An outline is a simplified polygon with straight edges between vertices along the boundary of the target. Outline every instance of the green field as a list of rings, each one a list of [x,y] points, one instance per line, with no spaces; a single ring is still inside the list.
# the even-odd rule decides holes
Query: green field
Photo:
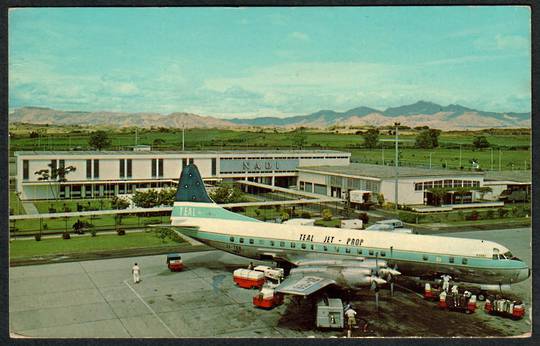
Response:
[[[442,168],[443,164],[450,168],[469,168],[471,159],[479,159],[482,170],[499,169],[499,152],[501,160],[500,165],[501,170],[516,169],[529,169],[531,157],[531,136],[529,130],[513,130],[509,129],[478,132],[463,131],[459,132],[442,132],[439,138],[439,147],[435,149],[414,149],[414,141],[417,133],[413,130],[403,130],[400,135],[401,163],[406,166],[429,166],[430,152],[432,168]],[[238,150],[257,149],[261,150],[278,149],[299,149],[295,144],[296,132],[281,130],[239,131],[211,129],[187,129],[185,136],[185,150]],[[363,136],[350,131],[346,133],[337,133],[333,131],[319,131],[309,130],[305,132],[304,149],[328,149],[352,152],[352,161],[381,164],[392,164],[395,156],[393,142],[394,136],[388,134],[387,130],[381,131],[379,148],[373,149],[363,149]],[[64,127],[43,127],[27,125],[11,125],[10,132],[14,133],[10,143],[10,152],[21,150],[61,150],[88,149],[89,132],[94,128]],[[152,145],[154,150],[180,150],[182,134],[181,129],[139,129],[137,144]],[[135,128],[108,130],[112,143],[110,150],[127,149],[135,144]],[[476,135],[485,135],[492,149],[475,150],[472,143]],[[39,138],[29,138],[29,132],[39,130],[44,134]],[[161,139],[162,143],[157,145],[156,141]],[[461,147],[461,165],[460,162],[460,145]]]
[[[14,240],[10,242],[10,258],[13,259],[36,256],[61,255],[99,251],[108,251],[154,247],[170,247],[177,246],[178,242],[173,241],[168,238],[162,239],[157,236],[155,232],[139,232],[127,233],[123,236],[113,235],[98,235],[95,237],[88,236],[78,237],[73,237],[68,240],[60,239],[62,237],[42,239],[41,241],[29,240]]]
[[[12,211],[14,216],[15,215],[22,215],[26,214],[24,209],[22,205],[22,203],[17,195],[14,191],[10,191],[9,194],[9,205],[10,211]]]

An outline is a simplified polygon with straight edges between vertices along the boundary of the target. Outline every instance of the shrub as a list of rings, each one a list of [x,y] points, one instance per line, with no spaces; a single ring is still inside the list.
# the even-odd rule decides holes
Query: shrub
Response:
[[[488,209],[490,210],[487,210],[486,215],[486,219],[493,219],[494,217],[494,211],[492,209]]]
[[[469,215],[469,220],[475,221],[478,220],[479,214],[477,210],[473,210]]]
[[[463,211],[459,210],[457,214],[458,216],[458,220],[461,221],[465,219]]]
[[[117,229],[117,235],[122,236],[126,234],[126,233],[125,229],[121,228]]]
[[[369,215],[368,217],[367,213],[360,213],[358,217],[361,221],[362,220],[363,225],[366,225],[369,221]]]
[[[36,241],[40,241],[41,239],[41,234],[35,234],[34,237]]]
[[[504,208],[500,208],[499,207],[498,212],[500,218],[505,218],[507,216],[508,212],[508,210]]]
[[[404,211],[400,211],[398,214],[399,219],[404,222],[407,223],[416,223],[416,215],[413,213],[408,212]]]
[[[258,218],[260,216],[261,212],[261,210],[257,209],[254,210],[254,211]]]
[[[304,218],[308,219],[311,218],[311,214],[309,212],[305,211],[303,213],[302,211],[301,217]]]
[[[69,239],[70,239],[70,235],[69,232],[64,232],[62,236],[62,238],[66,240]]]
[[[377,196],[377,201],[379,205],[380,206],[382,207],[384,205],[385,201],[384,195],[379,193]]]
[[[43,223],[42,227],[44,231],[45,230],[48,230],[48,224],[47,223]]]
[[[333,215],[331,210],[329,209],[324,209],[322,212],[322,217],[324,221],[329,221],[331,220]]]
[[[49,207],[48,210],[49,213],[56,213],[56,209],[53,207]]]
[[[288,220],[290,216],[289,215],[288,213],[284,211],[284,212],[281,213],[281,217],[282,221],[284,221]]]
[[[92,237],[95,237],[97,233],[95,229],[91,229],[90,232]]]

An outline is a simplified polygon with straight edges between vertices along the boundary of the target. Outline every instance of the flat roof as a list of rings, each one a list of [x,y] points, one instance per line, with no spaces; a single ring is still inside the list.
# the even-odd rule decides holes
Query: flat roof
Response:
[[[113,155],[124,154],[140,155],[161,154],[159,155],[167,154],[171,155],[184,154],[192,155],[193,154],[211,154],[216,155],[220,154],[231,155],[260,154],[338,154],[351,156],[351,153],[332,150],[282,150],[276,149],[274,150],[248,150],[244,151],[240,150],[235,151],[231,150],[217,151],[219,150],[205,151],[139,151],[126,150],[110,151],[100,151],[94,150],[90,151],[86,150],[76,151],[78,150],[70,151],[16,151],[14,155],[92,155]]]
[[[383,179],[391,178],[395,178],[395,167],[391,166],[370,164],[354,163],[345,166],[303,166],[296,169],[299,171],[325,173],[330,173],[338,175],[344,175],[362,177],[371,177]],[[399,166],[399,177],[437,176],[463,175],[478,176],[483,176],[484,172],[453,170],[433,169],[413,167]]]
[[[507,170],[505,171],[486,171],[484,180],[495,181],[511,181],[523,183],[531,183],[532,177],[531,170]]]

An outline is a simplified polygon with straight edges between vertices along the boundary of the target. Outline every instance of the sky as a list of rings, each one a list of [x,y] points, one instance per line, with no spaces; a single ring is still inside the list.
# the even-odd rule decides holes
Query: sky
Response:
[[[12,9],[9,13],[9,108],[13,109],[28,106],[48,107],[61,110],[173,113],[188,112],[225,118],[235,117],[284,116],[308,114],[323,109],[342,111],[361,106],[384,109],[425,100],[443,105],[458,104],[481,110],[500,112],[531,112],[531,74],[530,9],[526,7],[491,7],[387,7],[233,8],[38,8]]]

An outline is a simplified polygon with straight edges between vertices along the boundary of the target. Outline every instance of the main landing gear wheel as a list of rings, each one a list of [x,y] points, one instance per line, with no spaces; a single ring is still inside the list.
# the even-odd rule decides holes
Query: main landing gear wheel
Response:
[[[477,294],[477,299],[480,301],[485,301],[487,295],[486,292],[482,291]]]

